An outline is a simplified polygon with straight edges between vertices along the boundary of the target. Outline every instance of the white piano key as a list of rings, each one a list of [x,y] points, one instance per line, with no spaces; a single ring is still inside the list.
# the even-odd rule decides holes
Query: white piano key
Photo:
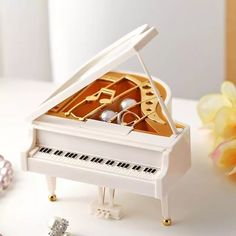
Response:
[[[64,150],[54,149],[47,147],[43,147],[47,149],[48,150],[52,149],[49,153],[41,151],[40,151],[42,147],[39,147],[37,152],[33,155],[34,158],[38,158],[46,160],[53,161],[70,165],[86,168],[95,169],[101,171],[113,173],[121,175],[124,175],[137,178],[150,179],[154,179],[160,169],[155,167],[149,167],[143,166],[137,163],[129,163],[125,161],[120,161],[93,156],[84,154],[80,154],[75,152],[65,151]],[[146,168],[156,169],[155,173],[144,172],[145,167]],[[131,169],[135,166],[140,166],[140,170],[133,169]],[[100,161],[102,159],[101,163],[90,160],[98,160],[98,157]],[[112,165],[106,164],[109,160],[110,162],[108,163],[114,162]],[[84,158],[80,159],[81,157],[85,157],[88,156],[88,157],[85,161]],[[57,151],[61,152],[62,151],[62,152],[59,156]],[[78,155],[74,158],[72,156],[76,154]],[[125,167],[126,165],[130,165],[126,168]]]

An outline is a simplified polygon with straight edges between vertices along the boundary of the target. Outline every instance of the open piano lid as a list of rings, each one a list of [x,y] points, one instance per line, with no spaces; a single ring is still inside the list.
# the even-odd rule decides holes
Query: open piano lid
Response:
[[[124,62],[133,56],[147,44],[151,39],[157,35],[157,30],[153,27],[147,25],[143,25],[134,30],[123,37],[99,53],[97,55],[82,66],[73,77],[68,80],[62,85],[28,117],[30,121],[32,121],[45,113],[52,108],[72,95],[88,85],[106,73]]]

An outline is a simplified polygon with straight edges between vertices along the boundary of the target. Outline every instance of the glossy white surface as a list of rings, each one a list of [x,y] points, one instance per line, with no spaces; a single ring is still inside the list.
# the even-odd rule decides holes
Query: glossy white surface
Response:
[[[192,168],[177,185],[170,196],[170,205],[171,213],[174,223],[172,227],[163,227],[159,220],[161,215],[160,202],[152,198],[121,192],[116,193],[116,199],[119,204],[123,205],[126,215],[121,221],[102,220],[88,214],[88,205],[93,201],[97,191],[96,186],[83,184],[66,180],[59,180],[57,191],[59,201],[54,203],[48,202],[45,178],[37,174],[20,172],[20,154],[23,142],[26,138],[28,130],[23,120],[54,88],[54,84],[39,82],[15,80],[8,81],[0,79],[0,153],[13,163],[15,174],[15,180],[10,189],[0,196],[0,233],[7,236],[24,235],[30,235],[40,236],[47,235],[48,230],[47,225],[49,220],[54,216],[64,217],[70,221],[69,231],[75,235],[88,236],[100,235],[107,236],[111,234],[115,236],[122,235],[149,236],[164,235],[189,235],[193,236],[224,235],[236,235],[236,206],[235,202],[236,196],[236,183],[230,182],[217,171],[212,168],[212,164],[207,155],[209,144],[207,132],[199,128],[200,123],[195,110],[196,101],[173,99],[173,114],[176,119],[191,125],[192,151]]]

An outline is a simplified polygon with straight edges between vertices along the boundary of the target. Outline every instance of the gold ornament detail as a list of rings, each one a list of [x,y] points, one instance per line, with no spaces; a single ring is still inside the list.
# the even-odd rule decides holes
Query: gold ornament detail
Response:
[[[56,195],[54,193],[53,195],[49,195],[48,199],[52,202],[56,201],[57,199]]]
[[[163,219],[163,222],[162,222],[164,226],[171,226],[172,222],[171,223],[171,219]]]

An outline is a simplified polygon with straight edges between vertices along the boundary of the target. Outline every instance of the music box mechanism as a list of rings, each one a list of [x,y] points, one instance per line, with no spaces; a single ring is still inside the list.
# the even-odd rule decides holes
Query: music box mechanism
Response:
[[[160,106],[148,79],[139,75],[119,73],[117,72],[108,72],[83,89],[51,109],[49,110],[47,114],[80,121],[85,121],[88,119],[93,119],[125,126],[131,126],[134,130],[164,136],[168,136],[172,135],[172,130],[163,114]],[[155,85],[160,92],[162,99],[165,100],[166,96],[166,91],[162,85],[155,81]]]

